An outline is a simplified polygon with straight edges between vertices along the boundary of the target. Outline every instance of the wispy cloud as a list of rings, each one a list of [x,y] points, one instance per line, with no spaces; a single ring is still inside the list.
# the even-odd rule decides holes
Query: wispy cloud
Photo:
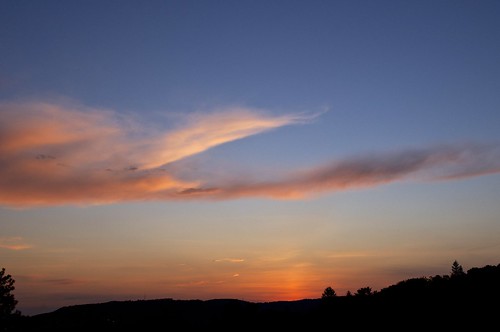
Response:
[[[0,248],[17,251],[18,250],[24,250],[32,248],[32,245],[26,243],[24,239],[21,237],[0,237]]]
[[[215,259],[214,262],[221,262],[236,263],[240,263],[245,261],[244,259],[238,258],[223,258],[221,259]]]
[[[198,180],[188,181],[178,179],[159,167],[207,150],[215,146],[284,126],[309,121],[311,116],[297,115],[269,116],[258,110],[243,108],[232,108],[201,114],[191,114],[170,130],[160,130],[154,125],[150,126],[142,125],[131,117],[125,117],[109,110],[101,110],[75,106],[70,107],[47,103],[5,103],[0,105],[0,205],[46,205],[72,203],[77,204],[102,203],[129,200],[163,199],[174,196],[176,192],[199,186]]]
[[[283,199],[296,199],[326,192],[372,187],[393,182],[412,179],[437,181],[476,176],[500,172],[500,147],[496,145],[449,145],[374,154],[338,160],[304,170],[283,169],[280,175],[270,179],[269,174],[253,174],[238,180],[208,176],[201,170],[194,170],[181,175],[170,165],[219,145],[284,126],[308,122],[318,115],[292,115],[272,116],[259,110],[237,107],[205,113],[190,114],[176,123],[163,126],[143,124],[132,116],[124,116],[112,111],[45,103],[2,103],[0,107],[0,205],[15,206],[76,204],[99,204],[126,201],[155,200],[226,199],[245,197],[265,197]]]
[[[315,116],[295,115],[287,115],[276,117],[267,116],[257,110],[241,108],[231,108],[208,114],[195,114],[188,117],[186,123],[179,128],[159,136],[154,142],[148,142],[146,149],[150,149],[143,166],[149,168],[158,167],[164,164],[178,160],[204,151],[215,146],[267,131],[282,126],[304,122]]]
[[[456,145],[438,146],[421,149],[411,149],[389,153],[372,154],[367,156],[357,157],[334,162],[304,171],[293,173],[273,181],[260,181],[229,183],[219,186],[191,188],[181,192],[180,195],[186,195],[224,199],[240,197],[267,197],[285,199],[292,199],[301,198],[319,193],[346,190],[356,188],[366,188],[393,182],[413,179],[427,181],[446,180],[491,174],[500,172],[500,146],[466,144],[468,145]]]
[[[48,283],[53,285],[62,286],[78,284],[83,283],[81,282],[83,281],[74,279],[66,278],[56,278],[54,279],[48,279],[42,280],[43,282]]]

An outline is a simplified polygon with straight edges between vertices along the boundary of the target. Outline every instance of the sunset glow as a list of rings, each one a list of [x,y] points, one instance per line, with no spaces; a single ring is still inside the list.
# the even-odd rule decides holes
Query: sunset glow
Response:
[[[0,221],[0,266],[15,278],[18,309],[29,315],[56,310],[62,306],[118,300],[167,298],[182,299],[228,298],[263,302],[318,298],[329,285],[341,296],[367,286],[377,290],[407,278],[449,273],[450,264],[456,259],[466,268],[500,263],[500,97],[500,22],[500,3],[464,1],[362,2],[338,1],[224,1],[220,2],[166,1],[139,2],[5,1],[0,4]]]

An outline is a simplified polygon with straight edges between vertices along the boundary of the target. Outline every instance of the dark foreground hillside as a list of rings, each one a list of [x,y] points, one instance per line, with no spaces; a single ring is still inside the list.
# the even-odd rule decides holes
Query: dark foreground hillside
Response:
[[[280,329],[330,330],[376,328],[405,331],[437,329],[468,328],[474,330],[498,330],[500,326],[500,264],[471,269],[466,272],[455,275],[408,279],[374,293],[361,294],[294,301],[255,303],[231,299],[220,299],[207,301],[162,299],[154,300],[112,302],[64,307],[53,312],[29,317],[18,317],[2,322],[6,331],[144,331],[195,330],[210,328],[217,330],[259,330],[273,328]]]

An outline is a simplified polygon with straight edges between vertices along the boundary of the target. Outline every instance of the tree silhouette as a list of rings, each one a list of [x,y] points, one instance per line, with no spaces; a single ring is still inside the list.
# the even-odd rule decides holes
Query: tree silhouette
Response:
[[[323,300],[324,299],[331,298],[336,296],[336,294],[335,290],[331,287],[326,287],[322,295]]]
[[[366,296],[373,295],[371,287],[362,287],[357,290],[355,294],[357,296]]]
[[[11,292],[15,289],[14,285],[15,281],[10,274],[5,274],[5,268],[0,269],[0,318],[5,317],[11,315],[17,305],[17,301],[14,296]]]
[[[451,272],[450,276],[453,277],[460,277],[465,275],[465,273],[462,266],[455,260],[452,265],[451,270]]]

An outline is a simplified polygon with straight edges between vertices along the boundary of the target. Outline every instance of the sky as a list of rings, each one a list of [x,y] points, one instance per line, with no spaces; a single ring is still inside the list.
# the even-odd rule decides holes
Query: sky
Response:
[[[500,264],[500,1],[318,1],[47,1],[5,0],[0,2],[0,266],[15,278],[17,309],[29,315],[52,311],[62,306],[116,300],[234,298],[257,302],[318,298],[328,285],[340,295],[368,286],[375,291],[409,278],[448,274],[455,259],[466,269]]]

